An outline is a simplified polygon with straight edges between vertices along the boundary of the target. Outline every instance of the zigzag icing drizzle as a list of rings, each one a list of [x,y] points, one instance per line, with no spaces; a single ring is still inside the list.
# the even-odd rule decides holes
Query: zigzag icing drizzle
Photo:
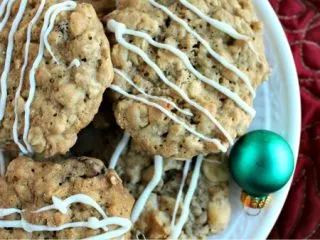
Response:
[[[192,35],[206,48],[210,55],[226,68],[235,73],[238,77],[244,81],[248,88],[252,96],[255,97],[255,92],[250,82],[250,80],[246,74],[245,74],[235,66],[227,61],[210,47],[210,44],[205,40],[195,31],[189,26],[187,22],[177,16],[165,6],[160,4],[153,0],[148,0],[149,3],[153,6],[161,10],[167,14],[170,18],[177,22],[184,27],[187,31],[189,33]]]
[[[6,168],[5,160],[5,156],[3,151],[0,147],[0,176],[4,176],[5,174],[5,166]]]
[[[148,184],[147,186],[141,194],[137,201],[136,201],[135,205],[131,214],[131,219],[132,223],[135,223],[138,219],[150,195],[156,186],[157,186],[161,179],[163,168],[163,158],[160,156],[155,156],[154,161],[154,175],[151,180]]]
[[[248,113],[254,118],[255,112],[256,111],[245,102],[236,94],[231,91],[227,88],[221,85],[215,81],[206,77],[203,75],[193,67],[187,55],[183,52],[177,48],[169,44],[165,44],[154,41],[151,36],[146,33],[140,31],[136,31],[129,29],[125,28],[123,32],[123,36],[125,34],[143,38],[143,39],[147,40],[148,43],[158,48],[167,50],[179,57],[182,61],[187,69],[192,73],[200,80],[204,82],[217,90],[234,101],[238,106]],[[114,26],[121,24],[119,23],[115,21]],[[112,21],[114,20],[109,20]]]
[[[20,74],[19,84],[15,95],[15,103],[14,108],[15,114],[15,118],[13,126],[13,136],[14,142],[18,145],[20,149],[23,154],[28,154],[28,150],[20,143],[18,136],[18,120],[19,122],[18,115],[18,101],[20,96],[21,90],[23,84],[25,73],[26,68],[28,64],[29,49],[31,40],[32,27],[37,23],[40,17],[45,5],[46,0],[42,0],[37,11],[35,15],[29,24],[27,30],[27,39],[25,45],[24,57],[24,61]],[[27,144],[26,141],[25,144]]]
[[[205,14],[195,6],[188,1],[186,0],[179,0],[179,1],[182,5],[190,10],[200,17],[202,19],[207,22],[212,26],[217,29],[227,34],[235,39],[246,40],[246,41],[250,39],[250,38],[238,32],[230,25],[220,21],[212,18]]]
[[[258,62],[261,63],[262,63],[261,59],[258,53],[254,47],[252,43],[253,42],[248,42],[248,45],[249,47],[256,57]]]
[[[260,58],[251,41],[250,42],[250,38],[238,32],[230,25],[222,22],[218,20],[214,19],[209,16],[205,14],[199,9],[188,1],[186,0],[179,0],[180,3],[193,12],[197,15],[202,19],[208,23],[213,27],[227,34],[233,38],[236,39],[243,40],[247,41],[248,45],[251,50],[255,55],[259,63],[260,62],[261,62]]]
[[[130,98],[136,101],[138,101],[155,108],[161,111],[175,122],[179,124],[188,131],[194,135],[205,141],[215,143],[220,150],[226,153],[227,149],[224,145],[222,145],[220,141],[216,139],[210,138],[200,133],[193,128],[188,125],[177,117],[176,115],[164,108],[160,105],[149,101],[144,98],[131,94],[127,93],[125,90],[120,87],[116,85],[112,84],[109,88],[123,95],[128,98]]]
[[[25,123],[23,135],[23,139],[26,144],[27,148],[29,152],[32,152],[32,149],[27,139],[30,126],[30,108],[34,98],[36,88],[36,84],[35,75],[37,68],[38,68],[43,57],[45,44],[45,37],[48,33],[49,25],[49,21],[52,13],[52,16],[57,16],[56,13],[65,10],[71,10],[76,8],[76,2],[72,1],[64,1],[66,2],[59,3],[52,6],[48,9],[45,15],[43,25],[41,30],[39,50],[38,49],[38,54],[29,73],[30,86],[29,95],[27,101],[25,105],[25,110],[24,121]]]
[[[9,0],[3,0],[0,4],[0,19],[2,17],[5,11],[7,4]]]
[[[189,98],[187,94],[174,83],[169,80],[164,74],[163,72],[155,62],[153,62],[143,50],[127,42],[123,37],[126,28],[124,24],[118,23],[114,20],[110,20],[107,25],[109,30],[115,33],[116,39],[119,44],[133,52],[139,55],[157,74],[164,83],[173,89],[189,104],[200,111],[209,118],[209,119],[226,137],[230,144],[233,144],[233,139],[229,134],[221,125],[212,115],[209,111],[194,101]],[[223,151],[223,147],[219,147],[221,145],[220,141],[216,139],[217,142],[220,142],[216,145]]]
[[[118,162],[121,155],[128,144],[130,140],[130,136],[129,133],[125,132],[121,140],[117,146],[111,158],[109,163],[109,167],[110,169],[114,169],[116,166]]]
[[[56,197],[52,197],[52,201],[53,203],[52,205],[41,208],[35,211],[37,213],[48,211],[55,209],[56,209],[61,212],[61,213],[66,214],[70,205],[76,202],[88,205],[94,208],[105,218],[107,218],[107,216],[103,209],[91,198],[86,195],[82,194],[78,194],[67,198],[64,200],[62,200]]]
[[[201,165],[203,160],[203,156],[199,155],[197,158],[196,163],[189,187],[184,199],[183,203],[182,212],[180,217],[176,225],[171,229],[170,238],[174,239],[178,238],[181,232],[183,227],[186,222],[189,215],[190,209],[190,205],[191,201],[196,189],[200,175]]]
[[[50,23],[45,32],[44,35],[43,40],[44,38],[44,44],[47,50],[50,54],[55,62],[59,64],[59,62],[57,58],[55,56],[48,41],[48,37],[54,27],[55,20],[58,14],[63,11],[70,11],[75,9],[77,5],[76,2],[72,1],[65,1],[67,2],[63,2],[60,6],[55,9],[50,18]]]
[[[4,209],[0,209],[0,218],[11,215],[17,213],[21,215],[21,220],[0,220],[0,228],[21,228],[28,232],[41,231],[60,231],[64,229],[71,228],[83,228],[98,229],[100,228],[105,230],[107,226],[112,225],[116,225],[120,227],[114,230],[109,231],[86,239],[108,239],[122,236],[124,234],[131,228],[132,224],[129,219],[118,217],[108,217],[107,215],[101,207],[95,200],[88,196],[84,194],[78,194],[69,197],[64,200],[62,200],[56,197],[52,197],[53,204],[49,206],[41,208],[35,211],[35,213],[38,213],[55,209],[59,211],[63,214],[66,214],[70,205],[77,203],[81,203],[90,206],[94,208],[102,215],[103,219],[101,220],[94,217],[90,217],[87,221],[81,221],[77,222],[67,223],[57,226],[48,226],[42,225],[32,224],[23,219],[22,214],[25,210],[22,210],[14,208]]]
[[[1,12],[0,16],[1,18],[3,14],[5,9],[6,9],[5,15],[0,23],[0,31],[2,31],[6,24],[10,16],[11,10],[13,5],[15,1],[16,0],[9,0],[9,2],[7,1],[3,1],[1,7],[0,6]]]
[[[164,102],[170,105],[176,109],[180,112],[188,116],[193,116],[193,115],[189,109],[181,109],[177,104],[170,100],[163,97],[154,96],[146,93],[143,89],[138,86],[123,72],[118,69],[114,68],[115,73],[121,77],[132,86],[140,93],[146,97],[152,99]]]
[[[17,31],[19,24],[22,19],[27,3],[27,0],[22,0],[17,14],[12,24],[12,26],[9,33],[8,39],[8,43],[6,51],[6,55],[4,69],[1,76],[1,89],[0,110],[0,122],[3,119],[6,106],[7,90],[7,82],[8,74],[10,70],[12,55],[13,50],[14,46],[14,36],[16,31]],[[8,4],[7,8],[6,17],[8,12],[10,13],[11,9],[11,4],[15,1],[10,1]],[[0,32],[4,29],[0,27]]]
[[[183,168],[183,173],[179,189],[175,204],[174,210],[173,211],[171,225],[171,229],[173,229],[175,224],[176,216],[178,211],[179,205],[180,204],[183,192],[183,189],[186,181],[190,166],[191,162],[191,160],[187,160],[186,162],[185,160],[184,170]]]

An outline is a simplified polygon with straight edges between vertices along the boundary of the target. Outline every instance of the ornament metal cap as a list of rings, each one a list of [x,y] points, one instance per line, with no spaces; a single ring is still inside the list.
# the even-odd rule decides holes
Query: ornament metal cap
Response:
[[[242,191],[241,194],[241,201],[245,207],[247,207],[255,209],[261,209],[268,205],[270,200],[271,199],[269,195],[265,196],[261,196],[259,197],[253,196],[249,194],[244,191]]]

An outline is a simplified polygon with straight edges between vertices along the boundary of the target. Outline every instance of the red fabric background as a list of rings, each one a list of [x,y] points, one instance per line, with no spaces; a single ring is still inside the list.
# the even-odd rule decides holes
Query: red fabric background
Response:
[[[320,239],[320,151],[320,0],[270,0],[282,23],[288,37],[295,60],[299,76],[302,107],[302,130],[301,143],[298,164],[294,177],[294,181],[284,208],[274,228],[270,234],[269,238],[315,238]]]

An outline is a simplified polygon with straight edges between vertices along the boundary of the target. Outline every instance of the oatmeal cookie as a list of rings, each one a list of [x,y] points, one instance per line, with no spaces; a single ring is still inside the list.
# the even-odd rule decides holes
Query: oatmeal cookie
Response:
[[[231,211],[229,199],[229,188],[228,184],[229,176],[226,164],[226,160],[224,156],[212,154],[206,157],[203,162],[196,192],[192,199],[189,216],[180,236],[179,239],[204,238],[222,232],[228,225],[230,219]],[[164,170],[161,181],[153,191],[147,202],[141,215],[131,231],[132,238],[145,239],[163,239],[168,238],[171,231],[171,224],[174,206],[180,186],[183,174],[184,162],[167,159],[164,162]],[[108,165],[123,135],[118,126],[115,125],[108,111],[104,112],[100,109],[99,114],[94,120],[91,125],[80,132],[78,141],[72,150],[73,154],[79,155],[84,154],[100,158]],[[154,173],[154,157],[145,152],[131,139],[128,145],[121,156],[115,169],[123,181],[124,185],[137,200],[142,192],[150,181]],[[185,186],[183,189],[182,200],[188,189],[193,169],[193,162],[190,167]],[[178,220],[182,209],[182,205],[180,203],[176,220]],[[91,143],[94,138],[94,144]]]
[[[5,114],[0,122],[0,143],[8,145],[12,145],[14,137],[13,132],[17,135],[15,142],[20,141],[20,150],[25,153],[30,152],[40,153],[48,157],[58,153],[65,154],[76,141],[78,132],[91,122],[100,105],[104,91],[110,84],[113,78],[113,74],[109,43],[103,28],[92,5],[73,1],[35,0],[21,0],[19,1],[9,1],[8,6],[13,2],[12,9],[8,13],[8,20],[0,34],[0,61],[1,81],[6,81],[7,85],[1,89],[1,112]],[[23,80],[20,94],[18,88],[20,80]],[[17,132],[13,124],[17,118]],[[47,15],[47,26],[43,23]],[[16,23],[17,29],[12,26]],[[4,94],[7,89],[7,96]],[[30,40],[28,45],[28,35]]]
[[[96,159],[83,157],[76,159],[70,159],[62,161],[48,162],[40,162],[24,157],[19,157],[11,162],[9,166],[5,177],[0,177],[0,208],[10,208],[27,209],[23,214],[23,218],[30,223],[51,226],[58,226],[66,223],[82,221],[86,221],[91,217],[95,217],[101,220],[101,214],[92,207],[81,203],[71,204],[66,214],[54,210],[50,210],[39,213],[33,211],[52,204],[52,198],[53,196],[63,200],[76,194],[84,194],[90,197],[99,204],[109,217],[115,216],[125,218],[129,218],[135,200],[123,186],[121,181],[115,171],[107,169],[101,161]],[[79,228],[69,228],[61,231],[39,232],[27,232],[21,229],[0,228],[0,234],[1,238],[10,239],[78,239],[104,233],[101,229]],[[18,220],[21,218],[16,214],[12,214],[0,220]],[[110,226],[109,231],[114,227]]]
[[[114,98],[114,110],[117,123],[130,134],[141,148],[151,154],[177,159],[190,159],[199,154],[203,154],[225,152],[235,138],[244,134],[250,124],[255,113],[252,105],[256,89],[268,76],[270,71],[264,51],[263,36],[263,24],[257,19],[251,0],[174,0],[170,1],[142,0],[119,0],[119,8],[104,18],[112,44],[111,56],[115,69],[115,79],[111,89],[115,91]]]

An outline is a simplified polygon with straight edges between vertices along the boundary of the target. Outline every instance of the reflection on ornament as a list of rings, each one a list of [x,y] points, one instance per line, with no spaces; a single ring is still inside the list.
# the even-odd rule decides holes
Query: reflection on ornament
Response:
[[[275,133],[264,130],[257,130],[249,133],[240,138],[235,144],[230,152],[229,161],[229,167],[231,175],[243,190],[241,196],[241,201],[245,207],[256,209],[261,209],[265,207],[270,199],[269,194],[280,190],[289,180],[292,175],[294,168],[294,155],[289,145],[282,137]]]

